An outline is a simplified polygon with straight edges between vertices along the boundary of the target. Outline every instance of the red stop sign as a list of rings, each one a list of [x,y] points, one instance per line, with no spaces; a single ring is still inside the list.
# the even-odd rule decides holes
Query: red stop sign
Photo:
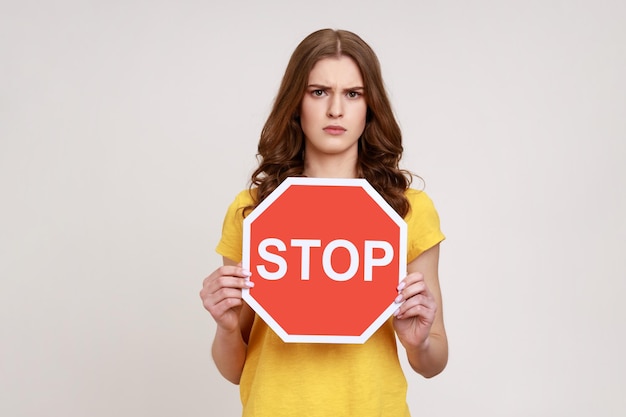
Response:
[[[397,295],[396,285],[406,274],[406,223],[364,179],[329,179],[292,177],[287,179],[244,220],[242,265],[251,271],[254,288],[243,291],[243,298],[254,310],[285,342],[326,343],[363,343],[388,319],[395,309],[394,300]]]

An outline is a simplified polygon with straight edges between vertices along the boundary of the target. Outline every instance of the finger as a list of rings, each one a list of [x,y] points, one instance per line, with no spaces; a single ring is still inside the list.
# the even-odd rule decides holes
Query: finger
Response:
[[[216,318],[221,317],[225,313],[233,308],[241,306],[243,303],[240,290],[230,289],[226,289],[218,295],[212,295],[204,299],[203,303],[206,309]]]
[[[394,315],[397,319],[421,318],[428,322],[433,322],[435,315],[435,311],[421,304],[408,307],[407,306],[403,306],[397,309]]]
[[[223,288],[238,288],[236,289],[250,288],[254,286],[254,283],[247,278],[226,276],[224,277],[220,277],[209,283],[206,288],[210,293],[214,293],[218,291]]]
[[[429,309],[435,309],[437,305],[435,299],[427,296],[420,294],[412,297],[405,301],[406,307],[407,309],[416,306],[423,306]]]
[[[254,287],[254,283],[250,281],[248,277],[230,276],[222,276],[213,274],[204,280],[202,289],[200,291],[200,297],[204,300],[220,291],[221,289],[230,288],[234,289],[240,293],[241,289]]]
[[[228,276],[244,278],[252,276],[249,270],[244,269],[239,265],[235,266],[231,265],[223,265],[217,269],[207,277],[206,277],[204,281],[205,283],[213,280],[222,276]]]
[[[409,287],[420,283],[425,283],[423,274],[416,272],[415,272],[408,275],[399,283],[397,287],[397,291],[400,292]]]
[[[430,308],[422,304],[418,304],[411,307],[403,309],[399,309],[398,314],[394,317],[401,319],[419,318],[419,319],[432,324],[435,318],[436,314],[436,309]]]
[[[417,282],[424,281],[424,276],[422,273],[418,272],[413,272],[409,274],[399,283],[398,289],[399,291],[403,288],[413,284]]]
[[[242,303],[242,289],[228,288],[223,288],[216,292],[204,294],[202,299],[204,307],[215,317],[219,317],[228,310],[241,305]]]
[[[399,318],[416,316],[424,314],[430,315],[429,311],[430,312],[435,312],[437,308],[437,305],[434,298],[430,297],[420,294],[412,297],[401,303],[401,304],[394,314]]]
[[[401,289],[402,290],[398,292],[398,296],[396,297],[395,302],[398,303],[402,302],[403,300],[407,300],[417,295],[422,294],[428,297],[433,297],[424,281],[420,281]]]
[[[248,278],[252,275],[247,271],[239,269],[239,270],[218,269],[203,281],[203,288],[209,290],[209,292],[213,292],[221,287],[228,286],[232,286],[238,288],[242,288],[247,285],[246,282],[250,282]]]

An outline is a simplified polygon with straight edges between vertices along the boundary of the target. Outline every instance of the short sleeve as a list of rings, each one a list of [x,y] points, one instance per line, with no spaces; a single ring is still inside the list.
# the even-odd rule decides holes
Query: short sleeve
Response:
[[[216,252],[221,255],[236,262],[240,262],[242,258],[243,221],[244,219],[244,209],[254,203],[250,190],[245,190],[240,192],[229,206],[225,215],[222,227],[222,234],[219,242],[216,248]]]
[[[408,227],[407,248],[407,262],[411,262],[425,251],[433,247],[445,239],[445,237],[440,229],[440,221],[439,216],[431,199],[425,192],[413,189],[409,189],[405,194],[410,204],[411,208],[405,219]]]

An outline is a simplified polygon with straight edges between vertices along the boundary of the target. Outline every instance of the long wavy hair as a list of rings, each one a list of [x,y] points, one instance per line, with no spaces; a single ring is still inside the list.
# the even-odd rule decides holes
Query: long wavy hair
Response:
[[[288,64],[270,114],[262,130],[258,146],[257,158],[260,163],[251,176],[250,189],[257,187],[254,205],[246,208],[245,212],[252,209],[262,201],[289,176],[303,176],[305,141],[299,118],[300,105],[306,89],[309,75],[314,65],[321,59],[332,57],[347,56],[355,61],[363,77],[367,107],[366,126],[359,140],[358,156],[356,172],[358,177],[365,178],[403,218],[408,212],[410,207],[404,193],[411,183],[413,174],[398,167],[403,151],[401,130],[394,116],[384,85],[379,61],[371,47],[354,33],[342,30],[322,29],[307,36],[295,49]]]

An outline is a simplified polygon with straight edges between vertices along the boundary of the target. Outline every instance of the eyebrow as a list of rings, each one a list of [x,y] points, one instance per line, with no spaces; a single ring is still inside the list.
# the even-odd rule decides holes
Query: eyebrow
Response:
[[[323,90],[332,90],[332,87],[327,86],[320,84],[309,84],[308,86],[307,84],[307,89],[313,88]],[[359,90],[364,91],[364,87],[360,86],[353,86],[355,87],[351,87],[343,89],[343,91],[357,91]]]

